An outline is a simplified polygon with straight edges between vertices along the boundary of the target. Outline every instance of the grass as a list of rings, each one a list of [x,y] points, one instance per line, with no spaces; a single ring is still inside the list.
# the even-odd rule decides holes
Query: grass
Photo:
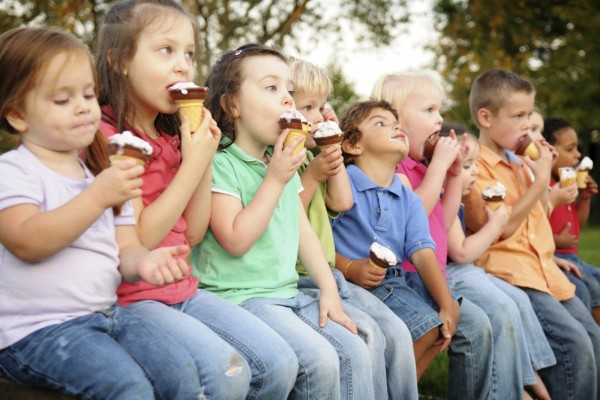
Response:
[[[419,383],[419,391],[421,399],[444,399],[447,397],[448,375],[448,357],[446,352],[437,356],[428,368]],[[579,254],[580,258],[588,263],[596,266],[600,266],[600,226],[592,226],[583,229],[580,236],[579,247]]]

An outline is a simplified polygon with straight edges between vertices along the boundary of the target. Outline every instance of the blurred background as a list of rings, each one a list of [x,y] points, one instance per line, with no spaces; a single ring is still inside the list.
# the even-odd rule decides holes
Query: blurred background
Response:
[[[197,18],[200,28],[196,83],[202,84],[210,67],[222,52],[250,42],[257,42],[279,47],[284,53],[312,61],[329,70],[335,89],[330,101],[340,115],[351,102],[368,97],[372,85],[381,73],[405,70],[432,70],[439,74],[447,90],[444,119],[470,127],[472,133],[478,134],[469,117],[468,98],[470,86],[477,75],[490,68],[510,69],[532,81],[537,89],[536,104],[545,117],[559,117],[569,120],[579,135],[582,154],[590,156],[597,165],[591,174],[600,182],[600,40],[600,0],[563,1],[557,0],[352,0],[182,0]],[[94,41],[105,12],[112,2],[101,0],[0,0],[0,33],[15,27],[48,25],[60,26],[72,31],[94,50]],[[593,201],[589,227],[581,234],[580,256],[588,262],[599,264],[600,256],[600,203],[597,196]],[[421,398],[444,398],[447,384],[447,356],[443,354],[435,360],[420,383]],[[6,134],[0,134],[0,153],[14,145]]]

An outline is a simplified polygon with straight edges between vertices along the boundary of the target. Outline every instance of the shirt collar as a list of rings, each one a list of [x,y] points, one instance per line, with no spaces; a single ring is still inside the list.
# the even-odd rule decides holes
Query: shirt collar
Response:
[[[349,165],[347,168],[347,173],[352,179],[358,191],[361,192],[374,189],[383,189],[390,192],[399,197],[401,197],[404,186],[402,184],[399,179],[395,174],[392,182],[390,186],[386,188],[380,186],[373,182],[361,169],[354,165]]]
[[[505,163],[503,159],[491,150],[484,146],[480,146],[480,152],[479,157],[487,164],[493,167],[500,163]],[[522,161],[512,152],[505,149],[505,154],[509,163],[513,162],[519,165],[522,165]]]
[[[238,146],[234,143],[232,143],[230,138],[224,136],[221,141],[223,145],[229,145],[222,151],[228,152],[237,158],[245,162],[250,163],[257,163],[263,165],[267,165],[262,161],[257,159],[249,155]],[[268,146],[266,152],[271,156],[273,152],[272,146]]]

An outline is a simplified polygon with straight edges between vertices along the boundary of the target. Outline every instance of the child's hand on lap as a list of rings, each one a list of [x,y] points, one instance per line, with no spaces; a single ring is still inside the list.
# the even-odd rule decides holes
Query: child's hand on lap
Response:
[[[455,333],[457,323],[459,318],[460,308],[458,301],[454,301],[451,310],[442,310],[438,313],[444,324],[439,328],[440,332],[440,337],[436,343],[436,345],[441,345],[439,353],[447,349],[451,341],[451,339]]]
[[[348,280],[366,289],[377,286],[379,285],[385,276],[386,271],[380,268],[373,266],[368,258],[356,260],[345,270],[345,275]]]
[[[142,279],[151,284],[158,286],[171,283],[181,279],[189,275],[189,267],[184,259],[176,259],[175,257],[184,255],[189,251],[189,247],[184,244],[179,246],[165,247],[158,248],[149,252],[138,262],[137,267],[138,273]]]
[[[345,327],[354,334],[358,334],[356,326],[347,314],[344,312],[340,298],[336,290],[329,292],[321,291],[320,295],[319,306],[320,311],[319,324],[321,328],[325,327],[328,318],[337,323]]]

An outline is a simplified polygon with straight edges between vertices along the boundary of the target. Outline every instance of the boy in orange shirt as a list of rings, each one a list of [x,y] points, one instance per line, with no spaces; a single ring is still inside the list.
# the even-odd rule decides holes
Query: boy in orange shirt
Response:
[[[539,371],[552,397],[558,399],[597,399],[599,381],[598,376],[600,356],[600,330],[582,302],[574,296],[574,288],[553,260],[554,246],[551,228],[541,199],[548,187],[552,162],[552,154],[549,145],[540,140],[536,142],[541,157],[535,162],[528,157],[518,158],[512,153],[515,149],[518,139],[528,131],[529,119],[534,107],[535,89],[531,83],[511,72],[502,70],[491,70],[480,75],[473,84],[470,95],[471,116],[480,130],[479,141],[481,148],[477,166],[479,170],[475,186],[470,194],[463,198],[467,228],[471,232],[477,232],[485,223],[487,218],[481,193],[486,188],[500,182],[507,188],[505,203],[510,212],[509,220],[500,236],[476,262],[490,273],[522,289],[529,297],[556,357],[557,364]],[[532,182],[527,170],[528,165],[536,179]]]

